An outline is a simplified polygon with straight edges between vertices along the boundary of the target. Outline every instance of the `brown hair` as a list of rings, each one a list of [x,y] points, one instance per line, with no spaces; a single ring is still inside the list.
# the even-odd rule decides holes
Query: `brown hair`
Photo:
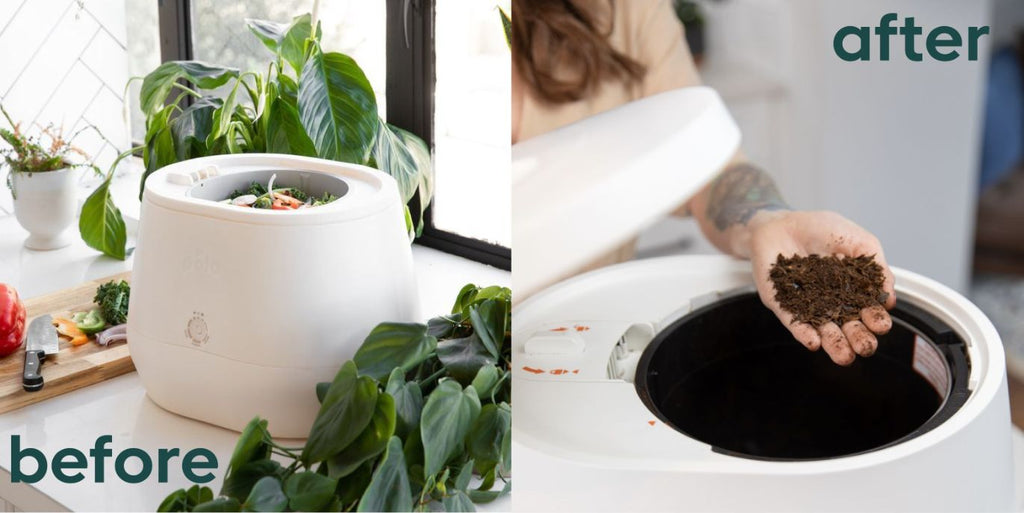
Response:
[[[579,100],[604,80],[617,79],[630,84],[641,80],[646,70],[641,64],[613,48],[608,40],[613,28],[614,0],[607,0],[607,11],[602,12],[599,0],[512,0],[512,59],[522,79],[538,98],[549,103],[564,103]]]

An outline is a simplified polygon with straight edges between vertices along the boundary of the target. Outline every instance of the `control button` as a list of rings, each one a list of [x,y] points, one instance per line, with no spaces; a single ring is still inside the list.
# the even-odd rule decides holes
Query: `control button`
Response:
[[[574,332],[543,332],[534,336],[527,341],[524,348],[526,353],[530,355],[557,355],[578,354],[584,352],[584,342],[580,336]]]
[[[192,185],[195,181],[191,175],[181,172],[171,172],[166,175],[168,182],[177,185],[183,185],[185,186]]]

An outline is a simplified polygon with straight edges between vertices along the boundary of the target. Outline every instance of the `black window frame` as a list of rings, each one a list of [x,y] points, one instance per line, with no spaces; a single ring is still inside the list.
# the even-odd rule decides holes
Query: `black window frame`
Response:
[[[434,112],[435,66],[434,42],[435,0],[386,0],[386,86],[387,122],[414,133],[425,141],[433,153],[434,147]],[[424,213],[422,234],[415,243],[509,271],[511,270],[511,249],[495,244],[439,229],[433,223],[433,204]],[[191,11],[191,0],[158,0],[161,62],[193,59]]]

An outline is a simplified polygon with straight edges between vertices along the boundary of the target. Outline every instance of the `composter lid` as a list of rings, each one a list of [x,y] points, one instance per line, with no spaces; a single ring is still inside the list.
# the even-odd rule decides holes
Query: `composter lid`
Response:
[[[512,153],[513,235],[516,256],[514,286],[519,297],[526,297],[629,240],[647,224],[670,212],[702,187],[728,162],[739,146],[740,133],[717,93],[708,87],[690,87],[657,94],[513,145]]]
[[[174,211],[237,222],[253,224],[281,225],[317,224],[359,219],[402,203],[394,178],[381,171],[364,166],[308,157],[277,154],[239,154],[204,157],[178,162],[164,167],[151,174],[146,181],[143,202],[150,202]],[[220,202],[233,191],[246,188],[251,182],[266,183],[276,174],[275,183],[280,186],[299,187],[316,196],[327,191],[339,198],[335,202],[313,208],[285,212],[234,207]]]

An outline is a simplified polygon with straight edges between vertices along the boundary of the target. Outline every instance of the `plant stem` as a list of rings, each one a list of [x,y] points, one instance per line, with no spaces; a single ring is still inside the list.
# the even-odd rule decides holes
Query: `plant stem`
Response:
[[[420,382],[420,387],[422,388],[430,384],[435,380],[442,376],[446,372],[447,368],[443,367],[437,371]]]

